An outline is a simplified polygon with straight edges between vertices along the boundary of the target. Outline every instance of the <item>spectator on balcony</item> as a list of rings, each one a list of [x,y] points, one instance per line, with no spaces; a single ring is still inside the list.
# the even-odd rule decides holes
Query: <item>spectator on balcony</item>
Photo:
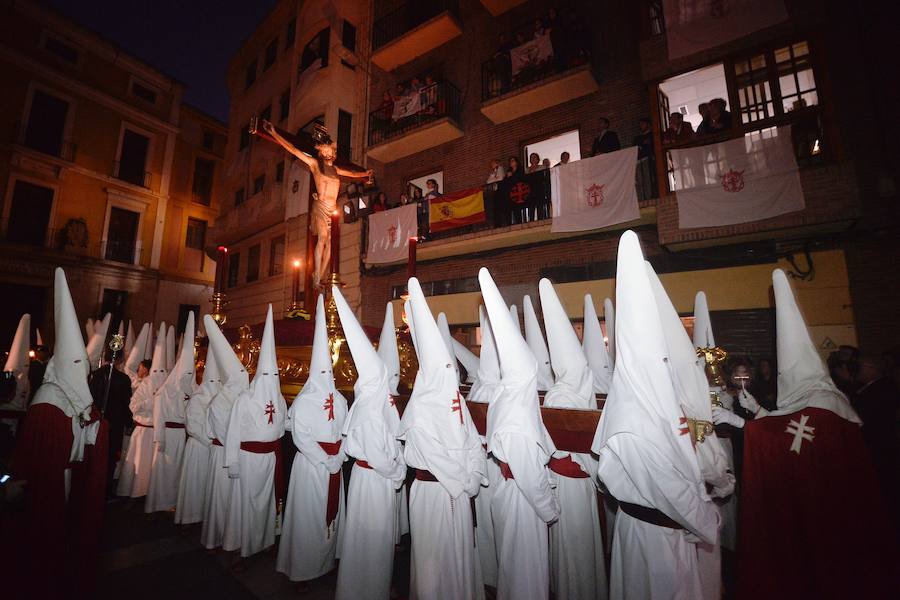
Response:
[[[430,200],[441,197],[441,194],[439,190],[439,185],[435,179],[427,179],[426,184],[427,192],[425,196],[425,200]]]
[[[387,198],[385,192],[379,192],[376,196],[374,201],[371,207],[373,213],[378,212],[384,212],[387,208]]]
[[[562,152],[560,156],[560,161],[555,165],[553,166],[558,166],[566,164],[568,164],[570,160],[570,153],[568,152]]]
[[[543,20],[539,17],[535,19],[534,28],[533,39],[537,39],[549,33],[549,31],[546,27]]]
[[[639,120],[640,133],[634,139],[634,144],[638,149],[638,158],[637,171],[639,199],[656,197],[657,193],[654,143],[650,119],[644,118]]]
[[[501,163],[498,159],[492,159],[490,162],[490,169],[488,177],[486,181],[487,184],[493,184],[492,189],[496,189],[496,183],[500,182],[505,178],[506,174],[505,170]]]
[[[621,147],[617,133],[609,129],[609,120],[602,116],[599,120],[599,132],[593,141],[592,146],[591,155],[594,156],[600,154],[618,151]]]
[[[511,76],[511,63],[510,50],[514,47],[505,33],[498,34],[498,44],[497,49],[492,58],[490,65],[490,75],[488,83],[490,96],[492,97],[500,95],[509,88]]]
[[[410,204],[410,199],[408,194],[406,193],[401,193],[399,200],[399,206],[405,206],[409,204]]]
[[[697,136],[707,135],[712,132],[710,131],[709,110],[709,103],[702,103],[698,105],[698,112],[701,116],[702,120],[696,131]]]
[[[666,144],[671,144],[689,141],[694,137],[692,125],[688,122],[684,122],[683,115],[679,112],[672,112],[669,118],[669,126],[663,136],[663,142]]]
[[[545,168],[541,162],[540,156],[536,153],[531,153],[529,156],[529,165],[527,169],[527,173],[533,173],[544,169]]]
[[[717,133],[723,131],[731,130],[732,124],[731,113],[725,109],[727,105],[725,100],[721,98],[715,98],[709,101],[709,127],[710,133]]]
[[[551,163],[549,158],[544,158],[541,163],[542,169],[545,170],[549,169],[551,167]]]
[[[520,178],[522,174],[519,167],[519,162],[517,157],[513,156],[508,159],[508,163],[505,176],[507,178]]]
[[[440,114],[444,114],[445,110],[443,99],[439,97],[439,92],[437,83],[432,75],[426,75],[422,91],[422,103],[425,108],[424,112],[429,115]]]

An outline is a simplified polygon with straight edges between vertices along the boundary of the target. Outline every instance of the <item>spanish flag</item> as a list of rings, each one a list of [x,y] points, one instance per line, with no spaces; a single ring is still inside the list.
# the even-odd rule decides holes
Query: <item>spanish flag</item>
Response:
[[[429,212],[430,231],[437,232],[483,222],[485,221],[485,215],[483,189],[479,187],[444,195],[430,200]]]

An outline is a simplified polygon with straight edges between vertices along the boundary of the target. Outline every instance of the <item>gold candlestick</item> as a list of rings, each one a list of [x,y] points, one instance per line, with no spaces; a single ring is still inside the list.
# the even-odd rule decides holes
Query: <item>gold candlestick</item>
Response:
[[[213,306],[212,312],[210,314],[219,327],[224,326],[227,321],[227,317],[224,312],[224,308],[228,303],[224,292],[219,291],[214,293],[210,301]]]
[[[705,347],[696,349],[697,355],[705,359],[706,365],[706,373],[709,385],[721,388],[725,386],[725,382],[721,374],[720,365],[724,362],[727,357],[727,352],[723,349],[719,347]],[[713,406],[723,407],[717,391],[710,391],[711,401]]]

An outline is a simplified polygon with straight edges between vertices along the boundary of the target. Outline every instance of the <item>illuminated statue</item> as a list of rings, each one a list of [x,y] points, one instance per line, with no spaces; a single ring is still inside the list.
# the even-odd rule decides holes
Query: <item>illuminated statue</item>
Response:
[[[340,177],[372,179],[373,173],[371,169],[366,171],[352,170],[335,165],[336,145],[327,139],[315,145],[318,155],[317,159],[308,155],[282,136],[270,122],[262,121],[262,129],[288,151],[306,164],[312,175],[317,192],[312,198],[310,229],[317,237],[314,258],[313,284],[319,288],[327,273],[331,255],[331,236],[330,223],[331,215],[338,210],[337,199],[340,189]]]

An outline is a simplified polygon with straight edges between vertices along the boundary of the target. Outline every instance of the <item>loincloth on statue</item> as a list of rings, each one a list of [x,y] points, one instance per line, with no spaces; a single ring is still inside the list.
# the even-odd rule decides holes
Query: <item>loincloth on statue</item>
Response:
[[[313,193],[312,198],[313,200],[311,210],[310,231],[318,237],[321,237],[330,235],[330,228],[331,216],[337,209],[337,205],[334,201],[330,206],[324,202],[319,200],[318,194]]]

